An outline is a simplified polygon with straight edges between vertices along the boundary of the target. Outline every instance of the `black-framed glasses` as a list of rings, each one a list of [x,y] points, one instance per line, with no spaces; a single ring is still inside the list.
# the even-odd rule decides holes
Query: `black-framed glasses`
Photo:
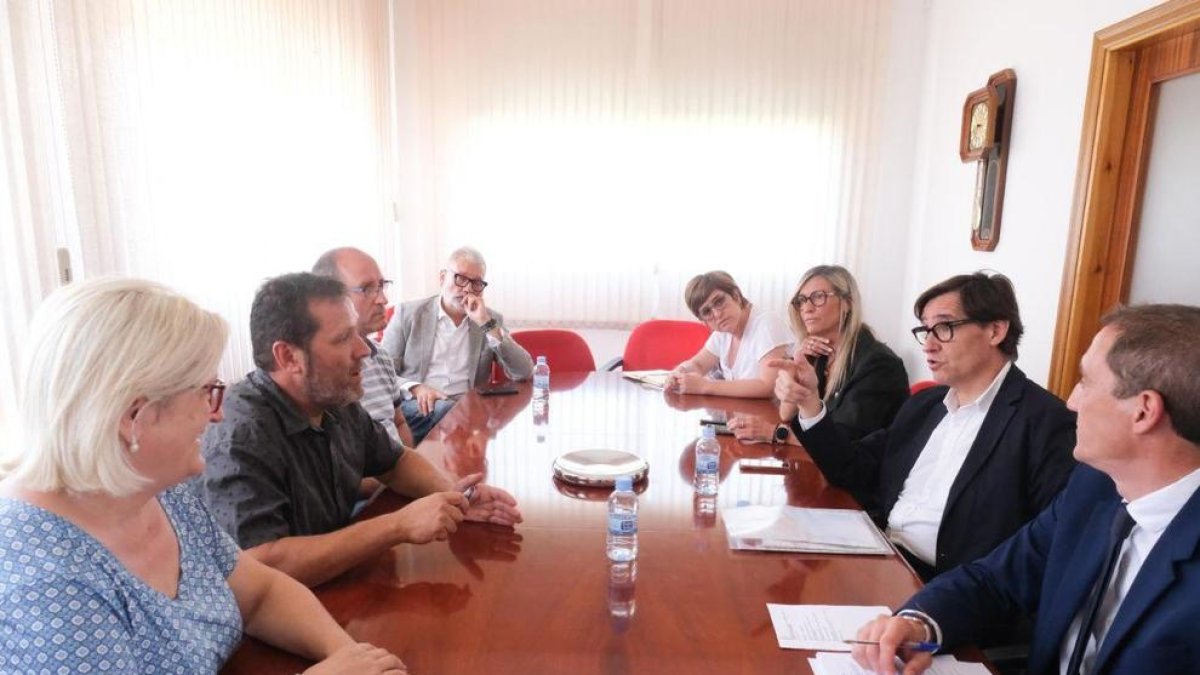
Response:
[[[224,393],[227,386],[222,380],[218,379],[212,383],[204,385],[200,388],[206,392],[210,408],[210,413],[214,414],[219,411],[223,402]]]
[[[349,287],[348,291],[365,296],[369,298],[374,298],[387,291],[390,286],[392,285],[393,281],[388,279],[382,279],[379,283],[374,284]]]
[[[838,297],[839,293],[821,290],[818,290],[808,295],[798,294],[791,301],[791,305],[797,309],[801,309],[805,303],[811,303],[813,307],[821,307],[825,305],[831,297]]]
[[[914,328],[911,331],[917,342],[921,345],[925,345],[931,333],[939,342],[944,343],[952,341],[954,336],[954,328],[966,324],[978,322],[973,319],[958,319],[960,320],[945,321],[939,322],[927,327],[922,325]]]
[[[471,292],[480,293],[488,286],[488,282],[481,279],[475,279],[453,271],[453,280],[455,285],[460,288],[467,288],[469,285]]]
[[[730,299],[730,296],[722,292],[714,298],[710,303],[701,307],[698,313],[701,320],[710,320],[716,312],[722,310]]]

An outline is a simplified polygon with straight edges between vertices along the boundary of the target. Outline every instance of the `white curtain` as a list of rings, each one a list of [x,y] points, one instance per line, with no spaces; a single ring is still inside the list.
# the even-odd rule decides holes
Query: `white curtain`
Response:
[[[53,279],[53,245],[47,258],[43,238],[71,250],[76,278],[115,274],[142,276],[164,282],[228,318],[234,331],[221,375],[237,379],[250,367],[248,321],[250,299],[263,279],[284,272],[308,269],[322,251],[336,245],[357,245],[375,252],[386,267],[392,267],[397,237],[393,216],[394,158],[391,52],[391,7],[387,0],[328,2],[321,0],[192,0],[185,3],[132,0],[29,2],[8,2],[3,43],[5,139],[25,140],[27,146],[6,149],[6,206],[16,224],[4,226],[5,257],[18,256],[19,265],[5,265],[6,275],[35,274],[47,259]],[[46,193],[67,203],[56,227],[25,204]],[[37,139],[8,119],[38,105],[56,115],[42,120],[21,117],[16,123],[49,125],[54,133]],[[26,311],[54,286],[39,275],[40,285],[26,284],[24,293],[2,292],[6,303],[21,301]],[[21,179],[45,173],[63,179],[52,187]],[[4,330],[5,350],[20,341],[20,327]],[[36,55],[48,63],[32,77],[29,61]],[[0,392],[7,392],[11,378],[0,372]]]
[[[690,276],[715,267],[731,271],[749,297],[780,312],[801,271],[815,263],[856,261],[860,233],[874,218],[874,162],[887,41],[888,3],[871,0],[613,0],[397,0],[398,120],[401,155],[400,207],[407,289],[428,286],[446,252],[462,242],[476,245],[488,259],[493,302],[518,324],[626,327],[650,317],[683,316],[682,288]]]
[[[14,417],[18,394],[17,373],[18,354],[37,303],[57,285],[55,252],[72,217],[69,199],[63,199],[67,177],[62,158],[61,112],[56,89],[52,85],[56,78],[53,48],[48,48],[52,25],[50,8],[43,3],[9,2],[0,13],[0,318],[0,443],[14,442]]]

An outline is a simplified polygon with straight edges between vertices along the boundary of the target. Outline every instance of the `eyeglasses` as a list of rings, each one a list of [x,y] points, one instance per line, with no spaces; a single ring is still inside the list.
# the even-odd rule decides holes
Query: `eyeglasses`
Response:
[[[726,305],[730,297],[726,294],[722,293],[713,299],[711,303],[701,307],[698,313],[700,318],[704,320],[710,320],[716,312],[722,310]]]
[[[961,320],[943,321],[928,327],[922,325],[914,328],[911,331],[917,342],[921,345],[925,345],[931,333],[939,342],[944,343],[952,341],[954,336],[954,328],[966,324],[978,322],[973,319],[959,319]]]
[[[465,288],[469,286],[471,291],[476,293],[480,293],[488,286],[488,282],[481,279],[473,279],[453,271],[453,280],[455,285],[460,288]]]
[[[206,392],[210,408],[210,413],[215,414],[220,410],[223,400],[225,390],[227,386],[224,382],[219,379],[212,383],[204,385],[200,388]]]
[[[796,295],[791,301],[791,305],[797,309],[801,309],[806,302],[811,303],[813,307],[821,307],[825,305],[829,298],[838,296],[837,292],[831,292],[818,290],[807,296],[800,294]]]
[[[377,284],[365,285],[349,287],[348,291],[365,296],[369,298],[374,298],[385,292],[393,284],[393,280],[383,279]]]

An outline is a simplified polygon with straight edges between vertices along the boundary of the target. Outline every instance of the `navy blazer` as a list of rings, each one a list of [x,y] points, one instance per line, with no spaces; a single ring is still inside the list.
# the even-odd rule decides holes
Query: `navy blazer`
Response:
[[[982,556],[1043,510],[1061,489],[1074,466],[1075,417],[1060,400],[1030,380],[1014,365],[1005,377],[951,488],[938,535],[935,575]],[[852,443],[828,416],[806,432],[795,419],[791,427],[830,483],[849,490],[883,528],[909,474],[932,433],[947,412],[943,400],[949,388],[937,385],[908,398],[891,425]]]
[[[1105,556],[1111,522],[1121,500],[1110,477],[1082,464],[1075,470],[1067,486],[1050,507],[986,557],[936,579],[907,603],[906,608],[923,610],[939,623],[948,648],[985,638],[975,627],[1037,613],[1028,665],[1030,675],[1058,673],[1060,650],[1071,624],[1091,591]],[[1166,675],[1198,672],[1200,658],[1200,493],[1196,491],[1165,530],[1140,569],[1101,646],[1092,670],[1093,675],[1126,674]]]

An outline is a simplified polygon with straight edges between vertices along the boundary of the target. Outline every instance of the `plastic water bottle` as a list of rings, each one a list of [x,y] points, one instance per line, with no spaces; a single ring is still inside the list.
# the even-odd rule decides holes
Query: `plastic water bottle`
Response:
[[[608,559],[615,562],[626,562],[634,560],[637,555],[637,527],[638,499],[632,488],[632,477],[626,476],[617,479],[615,489],[608,499],[608,526],[606,550]]]
[[[611,563],[610,568],[608,594],[608,605],[614,631],[618,633],[623,633],[627,631],[636,609],[635,589],[637,574],[637,561]]]
[[[719,470],[720,446],[716,438],[715,429],[712,425],[704,425],[701,435],[695,446],[695,464],[694,483],[695,491],[700,495],[706,496],[717,495],[719,482]]]
[[[539,443],[545,443],[549,424],[549,403],[548,398],[534,400],[533,411],[533,417],[536,440]]]
[[[550,385],[550,369],[545,356],[538,355],[533,371],[533,395],[535,400],[548,398]]]

